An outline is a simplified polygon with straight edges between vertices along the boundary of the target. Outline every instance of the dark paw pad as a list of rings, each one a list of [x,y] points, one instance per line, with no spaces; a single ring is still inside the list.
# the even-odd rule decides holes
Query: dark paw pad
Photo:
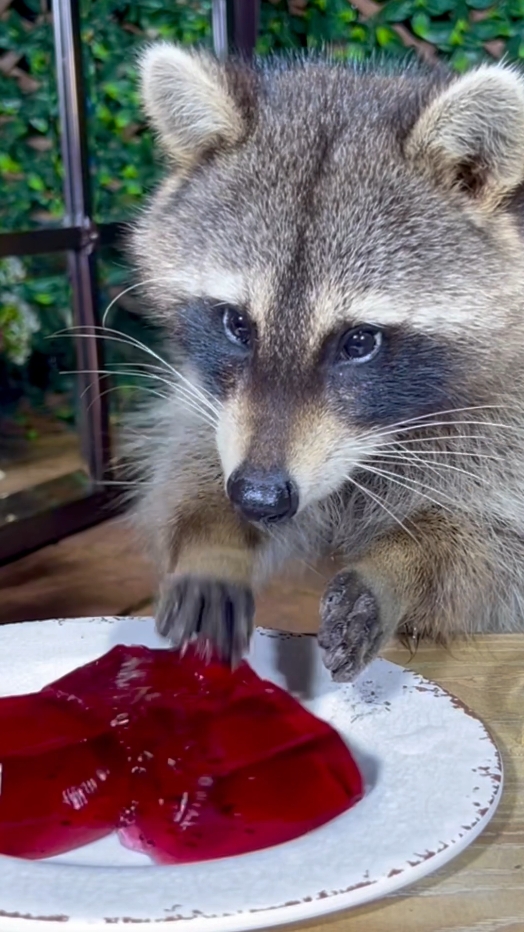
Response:
[[[156,615],[156,626],[160,635],[168,639],[174,648],[183,648],[191,641],[198,641],[204,650],[212,646],[222,659],[234,665],[240,661],[247,650],[253,630],[254,601],[251,589],[234,583],[189,576],[173,577],[164,584]]]
[[[376,655],[384,639],[384,633],[381,625],[379,609],[375,596],[356,573],[346,572],[336,576],[328,587],[321,601],[321,623],[317,641],[322,651],[324,664],[331,673],[334,680],[340,682],[352,681]]]

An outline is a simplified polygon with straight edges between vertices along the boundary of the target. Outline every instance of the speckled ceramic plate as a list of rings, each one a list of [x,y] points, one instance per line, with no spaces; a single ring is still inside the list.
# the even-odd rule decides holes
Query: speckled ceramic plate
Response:
[[[366,797],[350,811],[298,840],[241,857],[176,867],[154,867],[146,857],[127,851],[112,837],[54,859],[32,862],[0,857],[0,932],[75,930],[99,932],[110,924],[139,922],[142,927],[159,929],[159,923],[173,922],[176,932],[241,932],[309,919],[368,902],[418,880],[452,859],[476,838],[494,814],[501,794],[502,772],[499,754],[483,724],[458,701],[431,682],[388,662],[376,660],[353,686],[334,685],[323,668],[315,638],[258,631],[250,659],[257,672],[294,692],[314,713],[330,722],[348,741],[366,777]],[[117,643],[159,645],[150,620],[101,618],[21,624],[0,628],[0,690],[4,695],[35,690],[68,671],[99,656]]]

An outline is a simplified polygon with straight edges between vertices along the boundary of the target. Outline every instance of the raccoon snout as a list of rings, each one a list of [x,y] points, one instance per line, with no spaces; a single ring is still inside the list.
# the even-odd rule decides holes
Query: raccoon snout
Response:
[[[299,494],[296,484],[285,471],[276,469],[265,471],[244,465],[238,468],[232,473],[227,482],[227,494],[233,504],[244,517],[251,522],[278,523],[292,518],[297,513],[299,502]]]

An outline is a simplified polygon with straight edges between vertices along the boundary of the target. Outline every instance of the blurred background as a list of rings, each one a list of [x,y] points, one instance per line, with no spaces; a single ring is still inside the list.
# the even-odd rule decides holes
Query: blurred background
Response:
[[[125,291],[134,282],[121,249],[126,226],[159,176],[162,167],[154,155],[151,135],[142,121],[136,87],[136,51],[153,38],[213,47],[222,58],[234,49],[262,55],[288,49],[327,48],[340,59],[362,60],[377,52],[393,56],[419,56],[431,65],[443,59],[460,73],[482,61],[524,59],[524,0],[357,0],[131,0],[0,0],[0,561],[4,563],[103,520],[119,508],[121,491],[112,461],[115,431],[123,415],[150,389],[140,365],[148,358],[140,343],[153,348],[158,337],[139,316],[140,290]],[[99,340],[95,330],[110,302],[114,302],[106,324],[117,332]]]

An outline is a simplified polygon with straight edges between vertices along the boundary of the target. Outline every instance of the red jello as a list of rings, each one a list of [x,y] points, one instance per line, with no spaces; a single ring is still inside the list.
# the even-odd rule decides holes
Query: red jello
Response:
[[[0,851],[4,854],[29,858],[49,857],[94,841],[110,833],[113,829],[125,800],[125,759],[119,747],[109,735],[97,738],[37,756],[21,756],[7,759],[3,764],[0,803]]]
[[[90,842],[117,829],[122,842],[162,863],[186,862],[240,854],[290,840],[337,816],[360,799],[364,790],[361,775],[346,745],[330,726],[313,716],[285,691],[259,678],[245,662],[233,671],[215,660],[208,663],[191,650],[183,656],[170,651],[121,646],[49,685],[38,694],[0,699],[0,761],[3,767],[0,800],[0,853],[32,858],[46,857]]]

